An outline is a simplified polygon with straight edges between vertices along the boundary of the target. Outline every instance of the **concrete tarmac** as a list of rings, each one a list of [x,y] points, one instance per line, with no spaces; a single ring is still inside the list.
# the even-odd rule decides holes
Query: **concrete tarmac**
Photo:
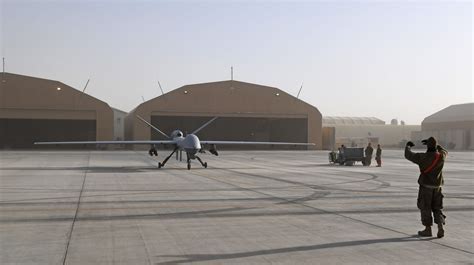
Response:
[[[157,169],[157,158],[148,156],[146,151],[0,151],[0,264],[271,264],[473,264],[474,260],[474,179],[474,152],[451,152],[445,165],[444,208],[447,216],[446,235],[443,239],[417,237],[416,232],[422,228],[419,211],[416,207],[418,170],[416,165],[404,159],[402,150],[383,150],[383,167],[347,166],[329,165],[327,151],[221,151],[219,157],[203,154],[202,159],[210,164],[206,170],[194,161],[189,172],[185,163],[170,159],[165,168]],[[159,151],[158,159],[162,160],[169,151]]]

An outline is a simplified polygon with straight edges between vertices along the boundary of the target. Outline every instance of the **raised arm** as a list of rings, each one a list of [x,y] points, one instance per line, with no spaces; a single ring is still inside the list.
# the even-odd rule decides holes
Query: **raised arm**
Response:
[[[409,143],[408,141],[405,148],[405,152],[404,154],[406,159],[416,164],[419,164],[420,162],[420,155],[417,153],[412,152],[411,149],[414,145],[413,142],[409,141]]]

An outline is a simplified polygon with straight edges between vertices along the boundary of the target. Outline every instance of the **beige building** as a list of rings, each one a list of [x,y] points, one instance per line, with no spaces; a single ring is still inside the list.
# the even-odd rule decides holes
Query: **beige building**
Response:
[[[226,81],[187,85],[155,98],[141,104],[129,113],[126,118],[125,137],[128,140],[165,139],[135,117],[138,115],[150,122],[164,132],[170,134],[174,129],[179,129],[185,133],[191,133],[213,117],[218,116],[219,118],[197,134],[201,140],[277,141],[282,142],[308,142],[315,143],[317,149],[321,149],[322,137],[321,127],[322,117],[318,109],[276,88],[232,80]],[[253,146],[239,146],[235,148],[256,148]],[[219,148],[233,148],[220,146]]]
[[[437,139],[439,143],[449,149],[460,150],[474,150],[474,103],[467,103],[465,104],[452,105],[425,118],[422,123],[421,136],[424,139],[433,135]]]
[[[32,148],[35,141],[69,141],[92,140],[113,140],[113,113],[108,104],[86,94],[58,81],[44,79],[9,73],[2,73],[0,77],[0,148]]]
[[[412,132],[420,130],[421,126],[419,125],[393,125],[377,125],[355,126],[338,126],[336,129],[336,146],[343,144],[347,146],[356,145],[360,147],[362,146],[366,146],[368,142],[372,142],[374,144],[380,144],[384,147],[398,148],[404,145],[406,141],[411,139]]]
[[[127,115],[127,113],[121,110],[114,108],[112,108],[114,117],[114,140],[118,141],[122,141],[126,138],[124,136],[125,134],[125,118]]]
[[[413,131],[420,131],[421,125],[386,125],[384,121],[374,117],[341,117],[325,116],[323,119],[323,126],[327,132],[331,132],[335,135],[327,134],[324,143],[325,149],[335,149],[343,144],[348,147],[352,146],[365,147],[370,142],[373,144],[380,144],[384,147],[390,147],[394,148],[398,147],[402,144],[411,139]],[[334,128],[332,132],[325,128]],[[335,145],[331,145],[334,141]]]

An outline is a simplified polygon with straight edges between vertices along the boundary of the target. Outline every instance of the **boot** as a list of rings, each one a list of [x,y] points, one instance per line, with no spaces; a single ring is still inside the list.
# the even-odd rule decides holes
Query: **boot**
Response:
[[[443,224],[438,224],[438,227],[437,238],[441,238],[444,237],[444,231]]]
[[[421,231],[418,231],[418,235],[421,237],[431,237],[432,235],[431,226],[427,226],[426,225],[425,230]]]

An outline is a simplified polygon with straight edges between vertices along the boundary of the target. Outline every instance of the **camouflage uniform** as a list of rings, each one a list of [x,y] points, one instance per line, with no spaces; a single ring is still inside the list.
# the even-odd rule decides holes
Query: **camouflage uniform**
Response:
[[[425,153],[415,153],[411,151],[411,147],[407,145],[405,149],[405,158],[419,166],[420,174],[418,179],[419,189],[417,204],[421,214],[421,221],[424,226],[429,227],[433,224],[432,211],[434,216],[434,222],[439,225],[443,225],[445,222],[445,216],[442,211],[443,207],[443,201],[442,186],[444,182],[442,171],[447,154],[447,150],[436,144],[436,140],[434,138],[430,137],[435,143],[431,142],[432,148],[428,142],[428,151]]]
[[[376,151],[376,155],[375,159],[377,163],[377,167],[381,167],[382,162],[381,159],[382,150],[380,146],[381,145],[378,145]]]
[[[365,157],[366,161],[365,164],[366,166],[370,166],[371,165],[371,161],[373,152],[373,146],[372,148],[371,143],[369,143],[365,150]]]

